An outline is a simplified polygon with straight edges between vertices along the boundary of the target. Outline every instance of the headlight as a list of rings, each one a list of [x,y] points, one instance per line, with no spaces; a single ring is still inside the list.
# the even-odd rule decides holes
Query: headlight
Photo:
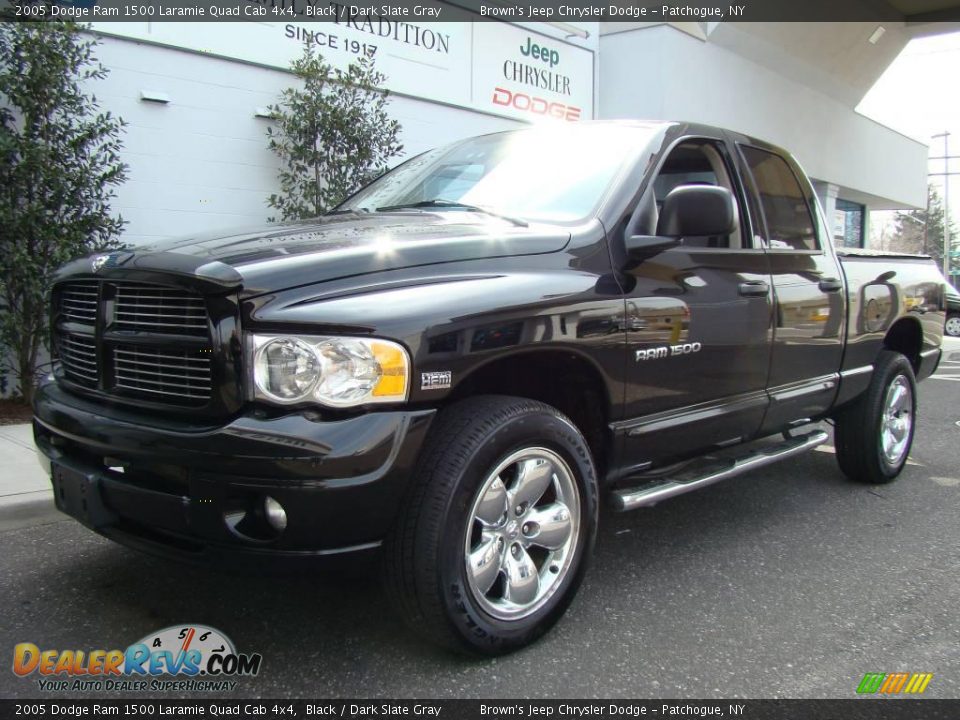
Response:
[[[307,395],[316,384],[320,373],[320,360],[311,346],[296,338],[276,338],[268,341],[259,348],[255,357],[255,380],[258,389],[273,399],[284,401],[295,401]]]
[[[401,402],[407,399],[409,383],[409,357],[400,345],[386,340],[357,338],[277,335],[254,335],[252,339],[253,381],[255,397],[276,403],[287,404],[314,401],[331,407],[348,407],[374,403]]]

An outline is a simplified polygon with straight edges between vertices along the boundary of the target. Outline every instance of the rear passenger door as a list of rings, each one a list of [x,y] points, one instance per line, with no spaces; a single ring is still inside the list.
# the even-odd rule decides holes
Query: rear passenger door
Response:
[[[815,418],[831,408],[836,392],[843,347],[845,308],[841,271],[818,211],[817,201],[807,178],[791,158],[770,147],[748,141],[737,143],[742,172],[755,209],[755,243],[765,247],[771,271],[775,306],[773,342],[768,386],[771,402],[761,432],[773,432],[800,418]]]

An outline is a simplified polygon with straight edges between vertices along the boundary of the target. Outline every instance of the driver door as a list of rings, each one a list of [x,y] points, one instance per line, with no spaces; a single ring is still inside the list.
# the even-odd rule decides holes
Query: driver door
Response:
[[[632,235],[655,235],[664,197],[676,186],[694,184],[718,185],[730,189],[738,205],[739,227],[728,236],[685,237],[679,245],[647,259],[628,270],[626,294],[627,375],[624,420],[618,428],[624,437],[625,475],[659,463],[750,439],[758,432],[768,401],[765,391],[771,351],[773,307],[769,263],[762,247],[754,247],[750,222],[727,142],[722,137],[687,137],[676,141],[660,156],[653,180],[648,185],[627,230]]]

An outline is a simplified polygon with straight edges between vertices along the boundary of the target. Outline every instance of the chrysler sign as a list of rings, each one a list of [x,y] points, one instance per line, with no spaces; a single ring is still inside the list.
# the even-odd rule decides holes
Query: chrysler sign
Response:
[[[503,22],[434,22],[424,19],[401,21],[360,13],[349,13],[324,22],[298,21],[233,23],[227,28],[207,23],[176,22],[150,23],[91,23],[95,31],[288,70],[307,42],[315,43],[326,61],[343,70],[361,54],[374,58],[378,69],[386,75],[386,87],[395,93],[529,121],[545,118],[564,120],[590,119],[593,115],[593,51]]]

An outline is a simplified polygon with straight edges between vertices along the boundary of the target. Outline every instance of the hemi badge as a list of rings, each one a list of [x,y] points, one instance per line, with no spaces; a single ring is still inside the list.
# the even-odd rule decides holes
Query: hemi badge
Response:
[[[447,389],[451,387],[452,379],[452,371],[436,371],[432,372],[421,372],[421,390],[432,390]]]

